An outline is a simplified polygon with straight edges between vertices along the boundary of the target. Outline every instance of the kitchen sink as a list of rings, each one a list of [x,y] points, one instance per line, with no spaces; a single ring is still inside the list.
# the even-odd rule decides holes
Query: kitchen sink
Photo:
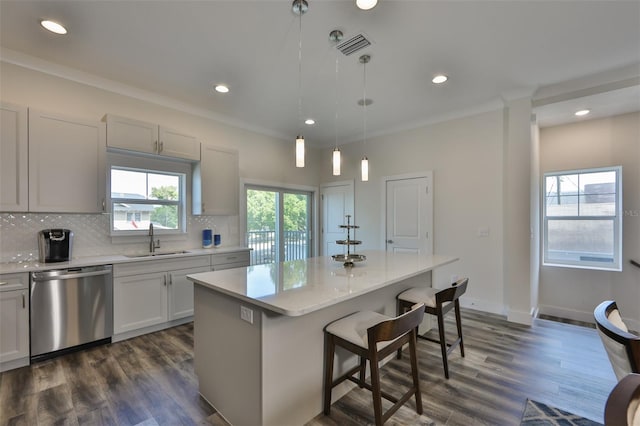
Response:
[[[182,251],[162,252],[149,253],[141,254],[129,255],[125,255],[125,257],[132,258],[150,257],[165,256],[169,255],[184,254],[189,253],[191,252],[184,250],[180,250]]]

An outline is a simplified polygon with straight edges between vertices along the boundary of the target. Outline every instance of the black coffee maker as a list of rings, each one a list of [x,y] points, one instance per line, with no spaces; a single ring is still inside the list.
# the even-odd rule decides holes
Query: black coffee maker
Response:
[[[44,263],[62,262],[69,261],[71,256],[73,233],[70,229],[45,229],[38,232],[39,260]]]

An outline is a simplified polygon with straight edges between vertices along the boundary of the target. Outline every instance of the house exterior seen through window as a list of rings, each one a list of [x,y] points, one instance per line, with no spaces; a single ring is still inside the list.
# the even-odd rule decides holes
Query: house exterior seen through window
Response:
[[[184,183],[184,174],[159,171],[112,166],[110,170],[110,197],[112,218],[111,225],[111,234],[135,234],[139,231],[147,232],[149,225],[153,223],[155,231],[161,233],[183,232],[184,226],[184,200],[185,196]]]
[[[594,269],[621,270],[622,244],[622,197],[621,166],[614,167],[545,173],[543,184],[544,193],[543,232],[543,264],[548,265]]]

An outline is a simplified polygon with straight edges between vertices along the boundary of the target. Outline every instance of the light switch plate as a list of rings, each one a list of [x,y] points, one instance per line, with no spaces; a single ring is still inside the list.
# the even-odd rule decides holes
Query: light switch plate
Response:
[[[247,307],[241,305],[240,310],[240,317],[241,319],[250,323],[253,324],[253,310]]]

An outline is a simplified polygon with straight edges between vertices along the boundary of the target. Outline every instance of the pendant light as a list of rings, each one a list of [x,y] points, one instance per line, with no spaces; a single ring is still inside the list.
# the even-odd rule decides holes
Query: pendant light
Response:
[[[341,153],[337,146],[338,136],[337,128],[338,118],[338,56],[339,51],[337,48],[337,44],[341,41],[343,37],[343,33],[339,30],[333,30],[330,34],[330,39],[336,43],[335,77],[335,137],[336,141],[334,150],[332,156],[332,171],[334,176],[339,176],[341,173]]]
[[[369,10],[373,8],[377,5],[378,0],[356,0],[356,4],[359,9],[364,10]]]
[[[366,148],[367,126],[367,106],[370,102],[366,96],[366,65],[371,59],[370,55],[363,55],[359,57],[359,62],[363,64],[363,97],[362,101],[363,111],[363,147]],[[361,179],[364,183],[369,180],[369,164],[368,159],[365,154],[361,161]]]
[[[302,15],[308,11],[308,4],[306,0],[294,0],[292,4],[292,9],[294,14],[299,15],[299,43],[298,62],[299,68],[298,72],[299,76],[298,83],[298,118],[299,134],[296,138],[295,151],[296,167],[301,168],[305,166],[305,142],[304,138],[301,134],[302,112],[302,91],[301,87],[302,71]]]

